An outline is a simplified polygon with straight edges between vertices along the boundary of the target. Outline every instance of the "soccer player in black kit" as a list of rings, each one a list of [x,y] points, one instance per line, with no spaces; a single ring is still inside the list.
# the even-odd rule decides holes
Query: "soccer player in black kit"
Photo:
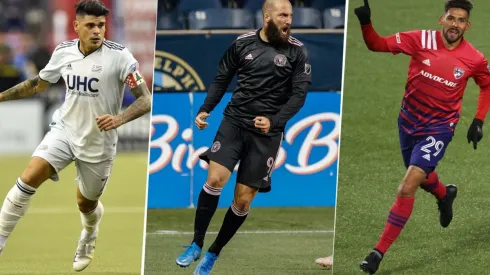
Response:
[[[209,163],[208,177],[199,196],[195,219],[194,238],[189,248],[178,257],[176,261],[179,266],[186,267],[200,258],[206,231],[213,215],[216,211],[221,190],[231,175],[236,164],[240,162],[232,205],[228,210],[216,239],[195,269],[194,274],[205,275],[209,274],[222,249],[231,239],[245,220],[248,214],[250,205],[257,192],[269,192],[271,188],[271,176],[286,124],[301,108],[304,104],[308,87],[311,82],[311,69],[304,44],[289,35],[292,21],[292,7],[289,0],[265,0],[262,8],[264,24],[262,29],[239,36],[226,51],[219,64],[218,74],[210,86],[205,100],[201,107],[195,120],[196,126],[202,130],[207,126],[206,119],[220,101],[233,77],[237,72],[237,85],[230,101],[224,111],[224,117],[211,147],[199,157]]]

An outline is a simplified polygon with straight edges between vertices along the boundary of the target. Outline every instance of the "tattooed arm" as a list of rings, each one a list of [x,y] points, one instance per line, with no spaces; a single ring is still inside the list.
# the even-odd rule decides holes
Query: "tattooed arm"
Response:
[[[44,91],[50,84],[49,82],[42,80],[37,76],[36,76],[21,83],[1,93],[0,94],[0,102],[11,100],[15,100],[30,97],[36,94]]]
[[[147,83],[142,83],[137,86],[131,89],[132,94],[136,97],[136,100],[123,112],[116,116],[106,115],[101,116],[96,118],[98,126],[101,131],[106,131],[114,129],[137,118],[138,118],[147,113],[151,110],[151,94],[146,84]]]
[[[125,111],[118,115],[121,119],[123,124],[138,118],[147,113],[151,110],[151,94],[145,82],[139,85],[131,89],[132,94],[134,95],[136,99]]]

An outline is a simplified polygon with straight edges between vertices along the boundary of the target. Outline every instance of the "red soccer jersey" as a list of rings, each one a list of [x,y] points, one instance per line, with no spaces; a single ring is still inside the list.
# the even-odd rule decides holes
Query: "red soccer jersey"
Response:
[[[458,47],[450,51],[444,45],[441,31],[421,30],[415,31],[403,32],[387,37],[386,41],[389,49],[393,54],[403,53],[411,56],[408,73],[408,77],[399,117],[399,125],[406,132],[413,135],[432,134],[452,132],[459,120],[462,104],[463,94],[469,78],[473,78],[478,86],[482,87],[490,85],[490,75],[488,63],[484,56],[469,43],[463,39]]]

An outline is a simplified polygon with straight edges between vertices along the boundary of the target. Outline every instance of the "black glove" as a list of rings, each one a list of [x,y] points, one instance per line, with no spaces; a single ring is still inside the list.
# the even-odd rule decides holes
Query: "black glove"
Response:
[[[480,119],[475,118],[469,128],[467,133],[467,137],[468,143],[473,142],[473,147],[476,151],[477,147],[477,143],[482,139],[483,135],[482,129],[483,123]]]
[[[354,10],[354,12],[358,18],[360,22],[361,25],[366,25],[370,23],[371,21],[371,11],[369,5],[368,0],[364,0],[364,6],[359,7]]]

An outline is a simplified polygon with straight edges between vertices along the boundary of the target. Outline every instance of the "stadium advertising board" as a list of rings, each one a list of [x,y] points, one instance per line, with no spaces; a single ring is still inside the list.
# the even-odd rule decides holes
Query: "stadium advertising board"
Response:
[[[0,134],[0,153],[18,153],[31,154],[41,141],[44,135],[43,129],[44,125],[44,105],[39,100],[23,100],[21,101],[14,101],[0,105]]]
[[[305,105],[297,115],[289,121],[284,136],[284,140],[277,159],[275,169],[272,174],[272,192],[259,195],[253,202],[253,206],[275,207],[284,206],[335,206],[337,172],[338,140],[340,125],[340,92],[309,92]],[[231,98],[231,93],[227,93],[208,119],[209,125],[205,130],[200,131],[194,125],[194,118],[205,97],[205,93],[174,92],[172,93],[155,93],[153,101],[150,153],[148,204],[149,208],[181,208],[195,205],[207,175],[207,164],[199,159],[198,155],[206,150],[211,146],[222,117],[222,111]],[[234,185],[236,178],[234,173],[225,187],[220,199],[220,207],[228,207],[232,199]]]

